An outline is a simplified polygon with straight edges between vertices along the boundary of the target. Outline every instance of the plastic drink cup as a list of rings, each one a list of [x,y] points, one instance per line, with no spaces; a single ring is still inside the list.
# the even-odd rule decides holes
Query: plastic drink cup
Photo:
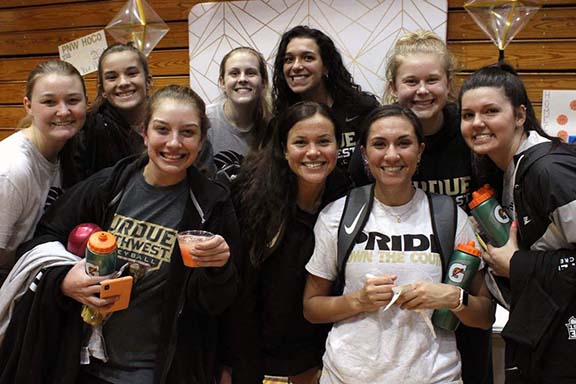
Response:
[[[190,249],[193,244],[211,239],[215,236],[211,232],[200,230],[189,230],[187,231],[179,232],[177,237],[182,257],[183,263],[186,267],[197,268],[199,263],[194,259]]]
[[[447,273],[444,280],[444,283],[461,287],[464,291],[468,289],[480,265],[480,261],[481,251],[475,248],[473,240],[466,244],[458,244],[450,260]],[[446,308],[442,308],[434,311],[432,321],[434,325],[442,329],[453,331],[457,328],[460,322],[450,309]]]
[[[493,245],[497,247],[502,247],[508,240],[511,221],[506,213],[494,196],[494,189],[487,184],[472,193],[472,199],[469,204],[472,214],[488,238],[487,240]]]

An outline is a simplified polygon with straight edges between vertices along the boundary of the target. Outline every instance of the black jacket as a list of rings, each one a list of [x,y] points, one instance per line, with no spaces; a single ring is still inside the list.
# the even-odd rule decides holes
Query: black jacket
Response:
[[[139,133],[135,131],[115,108],[105,101],[98,110],[87,113],[86,120],[83,127],[73,139],[66,150],[70,152],[71,164],[63,166],[63,173],[64,187],[67,188],[85,179],[103,169],[115,165],[119,160],[132,155],[142,153],[145,148],[143,138]]]
[[[20,299],[13,312],[10,323],[6,331],[6,336],[0,346],[0,384],[32,384],[43,383],[76,384],[76,380],[79,370],[80,353],[83,324],[79,315],[81,304],[72,300],[61,301],[62,296],[59,292],[61,283],[71,266],[52,267],[44,271],[35,292],[29,289]],[[77,362],[73,366],[70,362]]]
[[[174,247],[170,263],[168,279],[164,289],[161,343],[158,350],[155,377],[155,382],[175,384],[184,383],[204,384],[212,382],[217,374],[217,347],[219,335],[219,316],[232,302],[236,295],[238,282],[236,270],[232,261],[222,268],[205,268],[191,269],[183,266],[179,247]],[[146,156],[125,159],[112,168],[105,169],[72,188],[56,203],[40,221],[35,237],[20,250],[24,252],[38,244],[50,241],[59,241],[65,245],[68,234],[76,224],[87,222],[97,223],[101,228],[108,228],[128,180],[137,172],[141,172],[148,160]],[[201,228],[222,235],[230,246],[231,258],[236,257],[239,240],[238,226],[228,191],[223,187],[204,178],[194,167],[190,167],[187,175],[192,197],[188,200],[178,230]],[[79,360],[69,360],[70,368],[75,368]],[[195,196],[198,209],[192,200]]]
[[[519,243],[520,250],[513,255],[510,266],[511,307],[509,320],[502,333],[507,345],[507,367],[519,367],[523,375],[539,383],[576,383],[576,366],[573,358],[576,354],[576,148],[567,144],[556,145],[548,142],[536,145],[516,156],[514,160],[517,167],[513,190],[515,210],[518,223]]]

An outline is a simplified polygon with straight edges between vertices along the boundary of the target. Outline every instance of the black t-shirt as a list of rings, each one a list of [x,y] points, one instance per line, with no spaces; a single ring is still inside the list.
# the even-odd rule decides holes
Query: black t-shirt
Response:
[[[160,336],[163,290],[168,272],[170,260],[174,247],[178,247],[177,238],[177,229],[185,207],[189,190],[185,180],[175,185],[166,187],[157,187],[149,185],[144,179],[142,173],[138,173],[130,181],[120,202],[109,229],[117,238],[117,268],[127,262],[137,261],[150,266],[145,275],[134,284],[129,308],[113,313],[103,326],[103,333],[109,360],[105,365],[95,359],[87,369],[91,374],[113,383],[123,384],[127,383],[140,384],[153,383],[154,370],[159,334]]]
[[[345,102],[335,100],[331,108],[335,115],[342,122],[343,129],[340,146],[338,154],[338,167],[343,171],[348,172],[348,167],[354,153],[364,118],[374,109],[380,104],[374,96],[367,93],[362,93],[356,100]]]
[[[425,136],[425,148],[418,170],[413,178],[414,185],[428,192],[452,196],[461,208],[468,212],[468,204],[472,192],[476,186],[472,178],[472,168],[471,151],[462,137],[460,130],[460,121],[456,105],[448,104],[444,109],[444,125],[436,134]]]

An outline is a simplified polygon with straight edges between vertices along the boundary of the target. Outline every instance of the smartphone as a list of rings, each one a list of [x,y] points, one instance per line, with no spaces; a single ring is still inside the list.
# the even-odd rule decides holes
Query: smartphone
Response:
[[[100,283],[100,298],[106,298],[114,296],[119,296],[119,299],[109,307],[99,311],[102,313],[108,313],[126,309],[129,305],[133,281],[133,276],[127,276],[118,278],[105,280]]]

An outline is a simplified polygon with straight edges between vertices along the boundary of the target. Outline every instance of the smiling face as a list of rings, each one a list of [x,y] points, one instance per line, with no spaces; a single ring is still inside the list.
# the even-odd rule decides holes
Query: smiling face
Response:
[[[224,75],[219,81],[220,87],[226,96],[227,100],[236,105],[254,104],[258,102],[264,88],[263,81],[259,68],[259,62],[257,57],[252,53],[245,51],[237,51],[227,59],[225,64]]]
[[[404,107],[412,110],[420,120],[426,120],[433,119],[442,114],[442,110],[447,102],[449,91],[449,80],[440,57],[433,54],[413,54],[402,57],[396,76],[391,86],[393,95],[397,97],[398,103]]]
[[[308,38],[298,37],[293,39],[288,43],[284,57],[283,71],[284,77],[290,89],[295,93],[301,96],[301,100],[310,100],[323,102],[326,100],[318,100],[326,95],[326,88],[324,83],[323,76],[329,71],[324,66],[320,50],[315,40]]]
[[[488,155],[501,169],[505,169],[511,160],[520,144],[523,133],[523,125],[526,117],[524,105],[515,111],[510,101],[505,95],[502,88],[488,87],[480,87],[463,92],[461,103],[461,132],[468,146],[476,153],[480,155]]]
[[[376,193],[385,191],[402,200],[401,195],[406,193],[412,195],[412,179],[424,148],[424,144],[419,144],[415,129],[409,120],[401,116],[389,116],[374,121],[370,126],[366,143],[366,147],[362,147],[363,154],[367,160],[370,170],[376,181]],[[389,199],[380,199],[384,201]]]
[[[201,119],[197,108],[189,103],[166,98],[157,102],[144,136],[149,161],[145,169],[144,174],[147,182],[152,185],[161,186],[174,185],[186,178],[186,170],[196,159],[203,142],[201,130]]]
[[[151,83],[151,78],[147,77],[141,64],[139,56],[135,52],[125,51],[109,53],[103,60],[101,65],[102,79],[102,96],[112,105],[122,111],[132,111],[142,106],[146,100],[147,94],[147,89]]]
[[[30,99],[24,97],[24,103],[27,113],[32,117],[32,130],[42,138],[45,143],[64,143],[75,135],[84,124],[86,112],[86,99],[81,79],[77,76],[64,75],[54,73],[40,76],[34,84]]]
[[[336,165],[338,147],[335,135],[335,129],[333,124],[329,119],[317,113],[316,114],[295,124],[288,133],[285,154],[289,167],[297,175],[299,188],[308,185],[317,185],[325,183],[327,177],[334,169]]]

